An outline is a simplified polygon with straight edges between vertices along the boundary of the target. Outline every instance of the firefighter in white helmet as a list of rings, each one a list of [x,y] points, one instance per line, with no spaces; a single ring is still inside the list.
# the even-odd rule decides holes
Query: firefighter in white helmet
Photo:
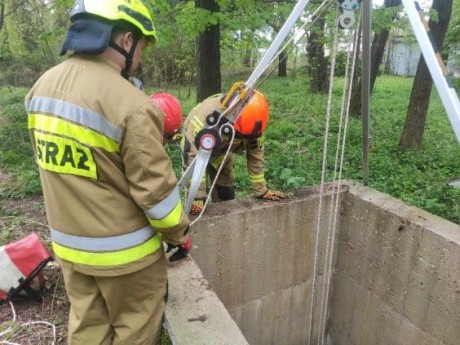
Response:
[[[235,139],[231,147],[230,153],[224,161],[228,145],[225,140],[211,157],[206,171],[206,175],[201,182],[190,212],[192,214],[199,214],[202,210],[207,194],[207,184],[210,185],[216,177],[218,169],[222,164],[222,169],[217,179],[212,197],[212,201],[220,201],[231,200],[235,198],[233,166],[234,161],[233,153],[246,152],[247,169],[252,188],[253,194],[256,198],[275,201],[286,198],[286,194],[278,191],[269,189],[264,174],[264,133],[266,129],[269,117],[269,107],[265,96],[257,90],[251,90],[249,100],[234,124],[235,134]],[[192,109],[185,120],[181,145],[183,170],[186,170],[198,153],[195,141],[197,135],[206,123],[206,117],[219,108],[224,97],[220,94],[209,97]],[[211,180],[207,183],[207,177]]]
[[[71,22],[61,53],[73,52],[66,60],[48,71],[36,82],[25,99],[31,138],[40,172],[54,254],[62,267],[67,293],[71,304],[69,318],[68,343],[72,345],[105,344],[156,344],[160,342],[167,284],[165,257],[162,240],[172,246],[185,246],[190,243],[188,231],[189,219],[183,211],[171,162],[163,146],[163,113],[158,105],[128,81],[140,64],[142,49],[157,40],[151,13],[142,0],[77,0],[71,11]]]

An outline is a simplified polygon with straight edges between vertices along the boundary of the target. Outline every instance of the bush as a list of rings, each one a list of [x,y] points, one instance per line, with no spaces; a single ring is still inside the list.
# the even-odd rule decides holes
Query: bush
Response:
[[[348,53],[343,51],[337,51],[335,70],[334,72],[335,76],[339,76],[341,77],[345,76],[346,72]],[[355,69],[354,73],[357,75],[360,75],[361,71],[360,61],[356,61]],[[350,61],[349,63],[351,67],[351,65],[353,56],[350,56]]]
[[[1,197],[18,197],[30,194],[35,194],[41,192],[37,167],[34,161],[34,157],[27,126],[27,114],[24,105],[24,98],[28,89],[16,88],[4,88],[0,90],[0,151],[3,153],[0,156],[0,168],[12,174],[14,178],[13,183],[1,187],[0,192]]]

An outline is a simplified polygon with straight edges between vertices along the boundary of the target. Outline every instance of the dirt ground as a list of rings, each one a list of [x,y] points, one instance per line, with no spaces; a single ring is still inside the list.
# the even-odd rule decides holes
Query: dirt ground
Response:
[[[45,284],[40,293],[43,299],[41,303],[28,298],[12,301],[12,304],[0,299],[0,343],[28,345],[66,344],[69,303],[65,293],[61,270],[55,262],[50,262],[44,269]],[[0,200],[0,237],[3,243],[7,243],[23,237],[29,234],[33,231],[37,233],[47,248],[51,247],[46,224],[46,216],[42,196],[35,196],[26,199]],[[0,179],[0,185],[8,182],[8,178],[3,175]]]

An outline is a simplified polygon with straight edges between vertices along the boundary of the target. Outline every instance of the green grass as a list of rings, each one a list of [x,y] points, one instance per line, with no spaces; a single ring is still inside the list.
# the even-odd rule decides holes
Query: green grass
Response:
[[[446,185],[446,180],[460,175],[460,148],[436,91],[432,93],[422,150],[418,152],[399,152],[398,145],[406,115],[413,79],[398,77],[379,77],[371,101],[371,113],[370,128],[372,143],[369,154],[369,186],[397,198],[454,222],[460,224],[460,190]],[[271,113],[270,121],[266,134],[266,175],[272,188],[281,189],[319,184],[321,180],[322,162],[327,96],[309,94],[307,82],[299,78],[291,79],[272,78],[259,88],[269,97]],[[361,119],[350,118],[343,165],[342,178],[362,182],[363,178]],[[341,86],[342,79],[338,79],[334,91],[333,109],[330,122],[327,159],[326,181],[331,181],[334,176],[334,169],[340,108]],[[245,195],[251,190],[245,169],[245,159],[241,157],[237,160],[236,174],[237,178],[238,195]]]
[[[24,97],[27,93],[27,89],[19,88],[0,88],[0,169],[9,172],[14,178],[12,183],[0,185],[0,197],[4,198],[13,197],[22,197],[27,195],[40,193],[41,189],[39,181],[38,171],[34,162],[33,153],[27,128],[27,115],[24,106]]]
[[[370,128],[372,143],[369,154],[369,186],[456,223],[460,224],[460,190],[446,185],[446,180],[460,175],[460,146],[457,142],[445,111],[435,89],[433,88],[422,148],[419,152],[399,153],[398,144],[406,116],[413,78],[383,76],[378,78],[372,95]],[[309,93],[307,78],[300,75],[297,79],[272,77],[264,82],[259,88],[267,96],[270,106],[270,121],[266,133],[266,174],[270,187],[283,190],[318,184],[321,178],[327,96]],[[0,158],[0,167],[11,171],[28,184],[22,187],[23,195],[35,191],[37,177],[35,168],[30,163],[30,151],[22,144],[25,139],[24,114],[16,119],[15,138],[10,138],[9,132],[2,130],[0,134],[0,143],[3,154],[5,140],[21,138],[19,143],[8,146],[7,155]],[[342,178],[362,182],[361,119],[350,118],[343,165]],[[336,139],[339,128],[338,120],[340,112],[342,78],[337,78],[334,90],[333,108],[330,123],[327,157],[326,182],[333,179],[336,152]],[[244,156],[237,156],[235,167],[237,197],[243,197],[251,193]],[[185,114],[194,106],[195,93],[185,99],[186,89],[171,88],[163,91],[171,92],[180,98]],[[3,94],[24,92],[0,90],[0,122],[8,117],[5,110],[14,108],[16,113],[20,113],[20,107],[13,105],[9,97],[5,106]],[[180,153],[177,146],[169,146],[168,150],[175,166],[176,174],[180,175]],[[235,80],[225,80],[224,86],[227,90]],[[24,152],[15,152],[16,147]]]

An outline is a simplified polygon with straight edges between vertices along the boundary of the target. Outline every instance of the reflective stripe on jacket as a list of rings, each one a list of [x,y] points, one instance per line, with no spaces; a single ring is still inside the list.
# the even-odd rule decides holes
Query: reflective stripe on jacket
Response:
[[[182,211],[182,207],[171,162],[162,145],[163,113],[146,95],[120,76],[120,67],[103,61],[98,57],[72,56],[43,75],[32,88],[25,100],[31,138],[40,173],[55,254],[60,258],[81,266],[86,273],[123,274],[144,268],[155,259],[154,253],[162,249],[161,238],[178,245],[184,238],[184,231],[188,224],[188,218]]]

